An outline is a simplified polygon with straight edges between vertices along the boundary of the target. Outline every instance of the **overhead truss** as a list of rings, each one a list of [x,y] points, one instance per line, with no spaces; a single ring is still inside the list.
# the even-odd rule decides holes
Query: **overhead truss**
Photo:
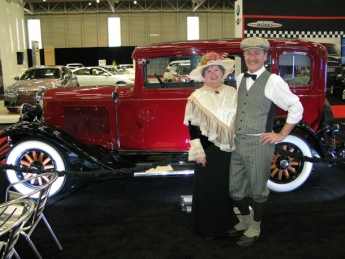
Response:
[[[157,0],[139,0],[135,1],[131,0],[99,0],[99,3],[95,0],[90,1],[88,0],[45,0],[47,1],[39,0],[5,0],[7,1],[11,1],[22,4],[27,15],[53,14],[84,13],[100,13],[133,12],[234,12],[234,4],[235,0]]]

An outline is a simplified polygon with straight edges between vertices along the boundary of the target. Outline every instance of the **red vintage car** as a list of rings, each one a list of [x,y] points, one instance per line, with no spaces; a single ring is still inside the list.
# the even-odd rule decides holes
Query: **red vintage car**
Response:
[[[134,166],[139,163],[163,160],[187,153],[189,149],[189,136],[187,127],[183,124],[184,110],[188,96],[203,84],[199,82],[163,82],[164,70],[172,60],[189,60],[191,67],[195,68],[202,56],[211,51],[228,53],[228,57],[235,59],[235,72],[224,82],[231,87],[235,84],[234,77],[246,69],[240,44],[241,39],[213,40],[178,42],[151,45],[136,48],[132,55],[135,65],[135,80],[133,85],[116,85],[72,88],[66,89],[48,89],[43,96],[36,96],[43,108],[26,106],[22,111],[23,121],[7,128],[0,134],[0,138],[5,137],[10,150],[3,153],[2,157],[9,164],[38,169],[65,171],[81,171],[87,175],[87,171],[108,170]],[[296,154],[311,157],[315,156],[324,157],[329,154],[336,156],[337,150],[333,133],[339,128],[333,125],[333,115],[326,97],[327,51],[321,44],[299,40],[277,40],[269,40],[271,46],[266,64],[268,70],[279,75],[289,84],[291,91],[298,95],[304,107],[303,119],[285,139],[275,145]],[[313,163],[276,153],[272,165],[271,177],[267,184],[272,191],[285,192],[296,189],[304,183],[312,171]],[[274,129],[279,130],[285,122],[286,112],[277,110]],[[6,170],[7,178],[11,182],[21,179],[24,173],[18,171]],[[51,195],[57,194],[63,186],[67,177],[65,176],[55,183]],[[33,187],[24,185],[20,191],[24,192]]]

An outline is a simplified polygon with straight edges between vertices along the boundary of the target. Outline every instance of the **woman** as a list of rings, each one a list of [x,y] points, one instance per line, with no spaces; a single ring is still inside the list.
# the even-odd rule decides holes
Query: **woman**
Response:
[[[236,112],[237,100],[237,94],[234,88],[223,84],[225,77],[233,71],[234,60],[224,57],[228,54],[221,55],[215,52],[211,52],[203,56],[199,64],[190,74],[190,78],[196,81],[204,81],[204,85],[193,93],[188,99],[185,112],[184,124],[188,125],[191,139],[190,143],[189,160],[196,162],[194,173],[192,211],[192,230],[200,233],[208,239],[213,239],[214,237],[229,236],[229,229],[239,222],[233,210],[233,206],[232,201],[229,196],[229,178],[230,152],[235,149],[234,142],[234,121]]]

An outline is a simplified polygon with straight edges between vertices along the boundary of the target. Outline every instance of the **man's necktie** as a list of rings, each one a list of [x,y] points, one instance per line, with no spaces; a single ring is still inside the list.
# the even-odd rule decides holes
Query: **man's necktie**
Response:
[[[255,81],[257,76],[258,75],[252,74],[250,74],[246,72],[245,71],[244,76],[245,78],[250,77]]]

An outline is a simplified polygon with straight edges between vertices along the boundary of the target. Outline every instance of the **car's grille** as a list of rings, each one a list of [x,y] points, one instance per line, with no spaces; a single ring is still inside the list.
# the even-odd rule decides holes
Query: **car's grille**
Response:
[[[75,134],[109,134],[110,132],[108,116],[109,116],[108,107],[106,106],[64,106],[64,119],[65,131],[70,134],[74,135]]]

